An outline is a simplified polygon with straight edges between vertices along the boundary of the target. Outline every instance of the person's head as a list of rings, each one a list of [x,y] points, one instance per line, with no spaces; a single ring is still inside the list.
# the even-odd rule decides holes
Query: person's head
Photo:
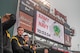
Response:
[[[10,19],[10,15],[12,14],[5,14],[2,18],[2,23],[6,22],[7,21]]]
[[[36,48],[36,44],[32,44],[32,48],[35,52]]]
[[[18,27],[17,30],[18,36],[22,36],[24,32],[24,28],[22,27]]]
[[[29,40],[29,36],[28,35],[24,35],[24,39],[27,43]]]
[[[49,53],[49,52],[48,48],[44,48],[44,53]]]

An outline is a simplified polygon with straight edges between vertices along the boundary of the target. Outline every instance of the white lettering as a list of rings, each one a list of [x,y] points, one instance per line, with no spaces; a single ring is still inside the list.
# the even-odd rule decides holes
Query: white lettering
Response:
[[[32,10],[34,10],[34,9],[22,1],[21,3],[25,6]]]

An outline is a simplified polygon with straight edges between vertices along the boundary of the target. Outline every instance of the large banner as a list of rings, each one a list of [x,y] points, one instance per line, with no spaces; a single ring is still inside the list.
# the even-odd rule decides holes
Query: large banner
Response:
[[[32,32],[32,29],[33,17],[32,17],[21,11],[19,12],[20,14],[19,13],[20,17],[20,26],[24,28],[24,29]]]
[[[48,38],[57,42],[64,44],[64,29],[63,25],[62,25],[59,23],[53,20],[47,16],[43,14],[38,11],[37,10],[36,16],[36,20],[35,33],[47,38]]]
[[[20,0],[20,10],[32,16],[34,15],[34,7],[33,9],[34,4],[29,0]]]

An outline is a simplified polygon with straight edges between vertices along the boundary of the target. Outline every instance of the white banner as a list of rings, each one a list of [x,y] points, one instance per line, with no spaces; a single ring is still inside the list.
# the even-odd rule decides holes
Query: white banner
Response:
[[[63,25],[62,25],[57,22],[53,20],[47,16],[43,14],[38,11],[37,10],[36,19],[36,24],[35,29],[35,33],[47,38],[48,38],[57,42],[64,44],[64,29]]]

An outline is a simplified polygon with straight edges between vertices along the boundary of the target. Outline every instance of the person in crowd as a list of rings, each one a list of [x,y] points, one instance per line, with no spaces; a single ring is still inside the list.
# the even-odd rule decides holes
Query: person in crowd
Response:
[[[24,43],[24,39],[22,38],[23,32],[24,34],[24,29],[22,27],[18,27],[17,30],[17,35],[12,37],[11,41],[13,53],[24,53],[24,51],[22,47],[23,47]]]
[[[25,43],[28,47],[29,45],[29,37],[27,34],[25,35],[24,36]]]
[[[37,49],[36,44],[32,44],[32,53],[37,53],[36,50]]]
[[[18,27],[17,30],[17,35],[12,37],[11,41],[13,52],[14,53],[30,53],[29,50],[30,49],[27,43],[28,39],[29,41],[28,36],[26,40],[26,34],[25,36],[25,40],[22,36],[24,32],[24,28],[22,27]]]
[[[0,52],[3,53],[3,40],[2,36],[3,38],[2,32],[2,28],[1,24],[2,26],[1,21],[1,17],[0,19]]]
[[[24,34],[25,46],[27,46],[26,49],[25,53],[32,53],[32,51],[30,47],[29,40],[29,36],[26,34],[25,36]]]
[[[1,23],[2,25],[0,27],[2,26],[2,31],[1,32],[3,36],[3,53],[13,53],[12,50],[10,39],[10,35],[8,31],[9,27],[10,28],[15,24],[16,20],[16,16],[13,14],[5,14],[1,19]]]
[[[48,48],[44,48],[44,53],[49,53],[49,52]]]

